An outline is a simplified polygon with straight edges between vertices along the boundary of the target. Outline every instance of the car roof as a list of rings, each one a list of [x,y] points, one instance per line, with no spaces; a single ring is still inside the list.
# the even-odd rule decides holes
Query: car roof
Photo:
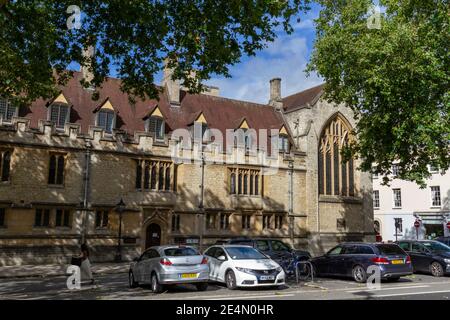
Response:
[[[375,243],[359,242],[343,242],[338,245],[368,245],[370,246],[379,244],[381,243]]]
[[[216,247],[228,248],[231,247],[237,247],[248,248],[250,247],[245,245],[231,244],[220,244],[218,245],[213,245],[209,248]]]
[[[146,249],[145,251],[152,249],[157,250],[163,250],[173,248],[188,248],[195,249],[194,247],[186,245],[163,245],[159,246],[153,246]]]

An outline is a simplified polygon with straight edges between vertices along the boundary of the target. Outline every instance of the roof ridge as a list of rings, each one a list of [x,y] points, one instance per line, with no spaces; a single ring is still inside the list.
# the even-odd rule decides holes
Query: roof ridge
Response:
[[[300,94],[301,94],[314,89],[318,89],[317,88],[325,85],[325,83],[324,83],[317,85],[309,88],[292,94],[282,98],[283,100],[294,96]]]

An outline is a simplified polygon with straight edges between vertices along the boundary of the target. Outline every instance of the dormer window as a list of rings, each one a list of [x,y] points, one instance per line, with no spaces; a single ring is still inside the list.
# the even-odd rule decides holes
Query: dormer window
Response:
[[[165,130],[165,123],[162,117],[155,116],[151,116],[148,120],[148,124],[147,129],[148,132],[153,134],[156,140],[164,140]]]
[[[289,140],[288,136],[284,134],[280,134],[279,137],[279,143],[278,147],[280,152],[287,153],[289,153],[290,147]]]
[[[0,118],[2,118],[4,123],[5,122],[11,122],[13,117],[17,115],[17,110],[18,108],[11,103],[11,102],[6,99],[0,97]]]
[[[109,110],[101,110],[98,112],[97,119],[97,126],[103,128],[104,131],[109,134],[112,134],[112,130],[114,129],[115,123],[115,114],[113,111]]]
[[[70,121],[69,120],[69,116],[70,114],[69,109],[70,109],[68,105],[58,104],[52,104],[50,107],[50,121],[54,124],[57,129],[64,129],[65,124]]]
[[[210,141],[210,132],[207,124],[206,123],[202,123],[201,125],[202,135],[203,142],[206,142]]]

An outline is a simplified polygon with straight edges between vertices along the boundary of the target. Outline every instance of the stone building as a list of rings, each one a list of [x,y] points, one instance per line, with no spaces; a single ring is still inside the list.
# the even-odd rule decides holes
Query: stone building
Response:
[[[167,70],[159,100],[129,102],[128,96],[120,91],[120,80],[109,78],[100,91],[100,100],[92,101],[92,90],[82,88],[79,82],[83,74],[78,72],[57,97],[49,101],[39,100],[26,107],[15,107],[3,98],[0,102],[0,265],[58,262],[63,263],[78,252],[81,243],[87,243],[91,249],[93,261],[113,261],[119,244],[123,259],[131,259],[148,246],[169,243],[185,243],[203,247],[231,237],[251,236],[279,238],[297,247],[319,254],[341,240],[373,240],[373,217],[370,176],[357,170],[358,162],[341,163],[339,149],[352,137],[353,119],[350,109],[321,101],[321,86],[282,99],[280,89],[280,79],[271,80],[270,102],[265,105],[218,97],[218,88],[210,88],[202,94],[188,94]],[[122,198],[125,204],[122,211],[115,206]]]

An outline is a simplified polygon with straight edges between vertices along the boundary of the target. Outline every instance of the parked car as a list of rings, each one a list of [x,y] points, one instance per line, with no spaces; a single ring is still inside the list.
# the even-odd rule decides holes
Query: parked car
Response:
[[[333,248],[324,255],[310,260],[313,265],[315,275],[320,276],[335,276],[352,277],[356,282],[361,283],[366,282],[368,275],[367,271],[369,266],[377,265],[380,268],[381,278],[393,281],[397,281],[400,277],[412,274],[411,259],[398,245],[394,244],[370,243],[343,243]]]
[[[207,258],[200,254],[195,248],[188,246],[181,246],[168,245],[164,246],[149,247],[140,257],[135,259],[132,263],[129,270],[129,284],[132,289],[141,284],[151,284],[152,292],[159,293],[163,291],[164,285],[171,284],[194,284],[199,291],[204,291],[208,288],[209,274],[209,268]]]
[[[238,245],[215,245],[205,250],[205,256],[207,257],[210,270],[210,280],[225,283],[229,289],[233,290],[239,287],[276,286],[280,286],[285,284],[285,274],[280,265],[256,249],[248,246]]]
[[[435,239],[435,240],[445,244],[448,246],[450,246],[450,236],[442,236]]]
[[[422,272],[431,273],[433,276],[440,277],[450,273],[450,247],[440,242],[431,240],[421,240],[417,241],[411,240],[403,240],[398,242],[399,246],[409,254],[411,258],[414,272]]]
[[[282,260],[290,259],[294,255],[297,260],[309,260],[311,257],[310,253],[306,251],[293,249],[287,244],[282,241],[277,239],[257,238],[236,238],[228,241],[227,244],[244,245],[250,246],[259,250],[280,264]]]

